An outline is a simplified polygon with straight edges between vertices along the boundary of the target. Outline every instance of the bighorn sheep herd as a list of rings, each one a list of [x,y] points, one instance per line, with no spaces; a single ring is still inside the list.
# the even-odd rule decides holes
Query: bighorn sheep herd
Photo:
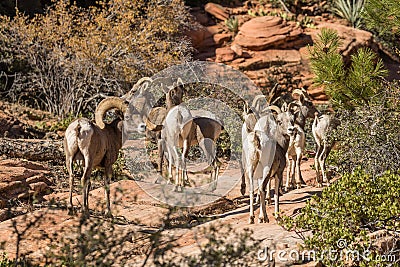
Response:
[[[275,208],[275,216],[279,216],[279,201],[280,187],[283,182],[283,172],[287,164],[287,173],[285,191],[295,186],[300,189],[302,181],[300,166],[305,147],[305,126],[307,118],[314,118],[312,130],[317,146],[315,161],[318,187],[323,185],[320,179],[320,168],[323,176],[323,181],[328,183],[325,167],[325,161],[334,143],[328,141],[329,132],[339,123],[332,115],[323,115],[317,110],[304,90],[295,89],[292,93],[294,100],[288,104],[284,103],[281,108],[273,105],[263,108],[274,112],[274,121],[269,114],[260,116],[260,105],[255,105],[256,97],[253,102],[252,113],[246,104],[243,111],[244,122],[242,128],[242,179],[241,192],[244,196],[247,180],[249,185],[250,207],[249,223],[254,223],[254,181],[258,181],[258,196],[260,204],[259,222],[268,222],[265,203],[266,199],[270,202],[270,179],[275,178],[274,202]],[[275,131],[271,132],[272,127],[276,127]]]
[[[146,77],[139,80],[129,92],[121,97],[109,97],[100,102],[95,111],[95,123],[85,118],[80,118],[72,122],[65,131],[64,146],[67,169],[69,176],[69,209],[73,210],[72,194],[74,183],[74,161],[82,161],[84,167],[81,179],[82,193],[82,211],[88,215],[89,209],[88,197],[90,186],[90,178],[93,168],[102,166],[105,170],[104,181],[106,208],[106,216],[112,216],[110,204],[110,180],[113,174],[112,165],[116,162],[125,134],[124,121],[133,128],[128,130],[146,134],[147,137],[152,139],[158,144],[158,170],[162,175],[164,158],[168,163],[168,179],[174,181],[174,191],[183,191],[184,186],[189,183],[186,160],[190,146],[199,145],[203,152],[208,164],[212,169],[210,177],[211,189],[216,190],[220,164],[216,156],[216,142],[224,128],[223,123],[217,119],[203,116],[194,116],[182,100],[184,93],[183,83],[180,79],[165,91],[166,107],[153,107],[154,100],[148,90],[154,81]],[[325,168],[325,161],[332,147],[327,137],[328,133],[338,122],[330,115],[321,115],[311,102],[305,91],[296,89],[292,92],[293,101],[280,107],[261,102],[266,98],[261,95],[255,97],[251,107],[244,104],[242,134],[242,182],[241,193],[245,193],[246,179],[249,185],[250,207],[250,223],[254,223],[254,181],[257,181],[260,206],[259,222],[268,222],[266,211],[266,198],[270,201],[270,184],[274,177],[274,193],[275,215],[279,216],[279,196],[280,188],[283,183],[283,173],[286,165],[288,165],[285,192],[294,186],[301,187],[300,163],[305,150],[305,126],[307,118],[314,118],[312,130],[317,146],[315,162],[318,186],[322,185],[320,172],[322,172],[323,181],[329,184]],[[112,109],[116,109],[116,118],[108,123],[104,121],[105,113]],[[173,164],[176,168],[173,180]]]

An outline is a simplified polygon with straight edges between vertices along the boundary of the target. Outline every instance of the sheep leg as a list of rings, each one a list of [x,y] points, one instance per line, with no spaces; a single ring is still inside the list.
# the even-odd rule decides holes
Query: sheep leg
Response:
[[[265,222],[269,222],[268,217],[266,211],[266,198],[265,200],[266,194],[266,187],[267,189],[267,194],[269,203],[267,204],[269,205],[271,200],[270,199],[270,191],[271,183],[270,172],[271,170],[269,166],[265,166],[263,169],[262,178],[259,182],[260,207],[259,220],[260,223]],[[275,195],[279,194],[276,190]],[[276,182],[274,183],[278,182],[280,181],[274,181]]]
[[[297,189],[300,189],[301,187],[301,172],[300,168],[301,166],[302,152],[300,148],[296,148],[296,157],[295,166],[293,166],[293,174],[295,174],[296,184]]]
[[[90,182],[90,177],[92,169],[92,166],[87,157],[85,160],[85,166],[82,178],[81,179],[81,184],[83,191],[83,207],[82,211],[87,214],[89,214],[89,208],[88,201]]]
[[[157,171],[162,175],[162,171],[164,156],[164,150],[163,143],[162,139],[159,139],[157,143],[158,147],[158,167]]]
[[[111,218],[113,217],[111,212],[110,203],[110,181],[112,177],[112,166],[107,166],[105,170],[104,180],[105,196],[107,208],[107,211],[105,212],[105,216],[109,218]]]
[[[172,170],[173,156],[171,152],[172,152],[170,148],[168,150],[168,179],[167,183],[169,184],[173,179]]]
[[[266,187],[266,200],[269,206],[270,204],[271,206],[271,201],[272,203],[271,198],[271,179],[268,179],[268,181]]]
[[[274,202],[275,210],[274,214],[275,218],[279,218],[279,195],[280,194],[276,193],[274,195]],[[280,174],[275,175],[275,192],[279,192],[280,181],[283,177],[282,173]]]
[[[258,187],[258,192],[260,200],[260,209],[258,221],[260,223],[266,222],[265,223],[269,222],[266,211],[266,190],[265,190],[268,185],[270,185],[270,180],[268,176],[269,168],[264,168],[263,175],[263,179],[259,180]]]
[[[89,207],[88,198],[89,198],[89,194],[91,186],[91,184],[90,177],[87,181],[86,190],[86,197],[87,195],[86,200],[86,207]]]
[[[320,178],[321,178],[320,171],[320,167],[319,160],[321,152],[321,147],[318,143],[317,145],[316,154],[314,159],[314,163],[316,172],[316,175],[317,187],[322,187],[322,182]]]
[[[181,188],[180,187],[181,183],[180,182],[179,170],[180,164],[179,159],[179,155],[176,147],[174,145],[173,149],[174,157],[173,155],[175,166],[176,171],[175,176],[175,182],[174,191],[180,191]],[[171,169],[171,175],[172,173],[172,167]]]
[[[188,139],[185,139],[183,143],[182,154],[182,175],[181,186],[184,187],[186,181],[190,186],[189,178],[188,180],[188,175],[186,165],[186,158],[188,154],[190,145]]]
[[[287,173],[286,178],[286,182],[285,191],[288,192],[292,187],[292,162],[289,157],[288,152],[286,155],[287,168],[286,171]]]
[[[244,196],[246,191],[246,173],[243,167],[244,166],[245,166],[244,160],[245,158],[244,152],[242,150],[242,161],[240,165],[241,171],[241,187],[240,191],[242,196]]]
[[[255,165],[251,164],[250,165],[248,169],[249,185],[250,209],[250,213],[249,222],[250,224],[254,224],[254,191],[253,176],[255,168]]]
[[[268,219],[266,215],[266,211],[265,196],[265,189],[264,191],[262,187],[259,187],[258,193],[260,197],[260,209],[258,221],[259,223],[268,222]]]
[[[324,145],[323,148],[323,150],[321,154],[319,159],[320,161],[321,170],[323,178],[323,182],[326,182],[328,186],[329,184],[329,180],[328,180],[325,168],[326,161],[328,148],[327,145]]]
[[[215,179],[214,189],[213,192],[216,189],[218,181],[220,167],[220,163],[218,159],[216,157],[214,161],[215,167],[214,165]]]
[[[216,150],[215,145],[213,140],[209,138],[204,138],[199,144],[203,151],[206,157],[207,161],[207,163],[213,167],[212,171],[210,175],[210,181],[212,184],[211,191],[213,191],[216,189],[218,176],[219,172],[218,160],[216,156]]]
[[[72,194],[74,181],[73,166],[73,161],[72,157],[68,158],[67,157],[66,163],[67,161],[66,167],[67,165],[67,169],[69,176],[69,200],[70,206],[68,207],[69,211],[69,214],[71,214],[73,213],[73,209]]]

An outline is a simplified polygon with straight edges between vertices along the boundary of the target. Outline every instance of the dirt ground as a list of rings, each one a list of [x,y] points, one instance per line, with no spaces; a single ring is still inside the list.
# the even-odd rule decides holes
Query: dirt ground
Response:
[[[226,196],[207,205],[179,210],[171,215],[170,220],[172,227],[165,231],[165,235],[173,237],[177,245],[175,252],[186,255],[198,252],[198,235],[204,227],[211,225],[231,225],[237,232],[247,228],[253,231],[253,237],[257,240],[262,240],[263,244],[269,248],[290,250],[299,248],[303,241],[295,233],[284,230],[276,221],[272,215],[273,205],[268,206],[267,211],[270,222],[263,224],[248,224],[249,201],[248,196],[242,197],[240,193],[240,182],[238,182]],[[9,257],[15,257],[18,232],[21,239],[19,246],[19,253],[42,263],[45,256],[51,248],[51,243],[63,236],[75,235],[72,231],[79,223],[79,215],[69,215],[66,206],[68,192],[55,193],[44,196],[47,201],[32,205],[28,211],[22,206],[20,215],[0,223],[0,243],[5,242],[4,250]],[[121,180],[111,184],[113,214],[117,220],[117,230],[133,237],[124,247],[131,250],[137,250],[137,257],[126,259],[130,266],[137,266],[142,264],[145,258],[149,242],[142,238],[140,242],[136,242],[137,234],[146,231],[153,231],[162,226],[169,211],[168,206],[158,201],[141,189],[140,183],[133,180]],[[302,176],[308,185],[285,194],[280,199],[280,208],[283,215],[292,215],[299,211],[311,196],[319,193],[322,189],[314,187],[315,173],[311,167],[313,163],[312,159],[302,161]],[[90,191],[89,202],[93,217],[100,216],[104,211],[104,192],[103,187]],[[240,169],[233,169],[224,172],[220,175],[237,179],[240,174]],[[276,261],[274,266],[290,266],[295,263],[288,261]],[[80,206],[81,196],[75,195],[74,200],[75,206]],[[261,265],[268,265],[268,262],[260,262]],[[147,266],[152,266],[150,261]]]

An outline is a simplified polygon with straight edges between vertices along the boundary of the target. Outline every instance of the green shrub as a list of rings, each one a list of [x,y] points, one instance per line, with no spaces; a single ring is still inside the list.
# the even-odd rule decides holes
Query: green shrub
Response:
[[[365,22],[365,27],[374,34],[375,40],[380,43],[382,50],[389,54],[393,57],[399,57],[400,44],[398,41],[400,37],[400,4],[398,0],[367,0],[365,6],[364,11],[362,15]]]
[[[0,256],[0,267],[9,267],[14,266],[14,265],[13,261],[9,259],[6,253],[1,253]]]
[[[361,48],[355,54],[351,55],[351,63],[349,67],[346,67],[342,57],[339,52],[340,40],[338,34],[333,30],[324,28],[318,36],[318,40],[314,44],[313,48],[309,48],[311,64],[311,68],[315,75],[314,81],[318,85],[324,86],[327,93],[331,98],[332,104],[338,108],[352,109],[358,106],[369,105],[372,97],[376,96],[379,92],[382,80],[387,75],[387,71],[384,67],[382,60],[377,58],[373,51],[368,48]]]
[[[388,170],[395,172],[400,171],[400,129],[399,112],[393,112],[389,109],[381,106],[373,106],[371,107],[358,107],[354,112],[346,111],[339,111],[337,115],[341,123],[331,137],[338,141],[335,153],[331,154],[331,159],[338,168],[340,173],[347,172],[352,172],[358,165],[366,172],[374,175],[378,175]]]
[[[345,19],[349,22],[352,27],[356,28],[360,28],[362,24],[362,12],[364,8],[364,0],[334,0],[333,3],[333,12],[337,14],[339,16]]]
[[[233,32],[235,34],[238,32],[239,28],[239,23],[237,17],[231,17],[226,20],[225,21],[225,25],[228,27],[229,31]]]
[[[380,176],[371,176],[358,168],[354,173],[345,175],[330,186],[324,189],[321,196],[314,196],[310,199],[297,217],[284,217],[282,223],[287,229],[302,233],[309,232],[313,235],[302,235],[305,242],[306,249],[315,251],[318,258],[322,258],[323,263],[329,266],[348,266],[346,257],[336,257],[334,261],[326,253],[333,250],[338,255],[345,255],[347,249],[357,251],[362,255],[367,250],[372,253],[368,259],[361,257],[356,266],[390,266],[379,261],[379,251],[374,251],[374,248],[369,246],[367,234],[382,229],[400,231],[400,175],[387,172]],[[399,248],[394,247],[393,254]]]

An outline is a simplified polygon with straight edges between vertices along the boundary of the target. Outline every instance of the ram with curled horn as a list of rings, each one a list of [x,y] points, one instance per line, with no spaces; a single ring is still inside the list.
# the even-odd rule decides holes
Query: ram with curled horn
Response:
[[[105,196],[107,208],[106,215],[112,217],[110,202],[110,189],[109,184],[113,174],[112,167],[113,163],[117,160],[119,151],[122,146],[122,138],[123,116],[127,109],[127,105],[120,97],[110,97],[101,101],[96,109],[95,116],[95,123],[86,118],[81,118],[77,119],[70,124],[66,130],[64,141],[64,148],[66,160],[66,164],[69,176],[69,208],[71,212],[73,211],[72,194],[74,184],[73,163],[79,160],[83,161],[84,165],[83,174],[81,178],[82,194],[82,209],[85,214],[89,215],[89,206],[88,199],[90,184],[90,178],[93,168],[98,167],[105,167],[104,180]],[[104,117],[107,111],[112,109],[116,109],[117,118],[109,123],[104,122]]]

